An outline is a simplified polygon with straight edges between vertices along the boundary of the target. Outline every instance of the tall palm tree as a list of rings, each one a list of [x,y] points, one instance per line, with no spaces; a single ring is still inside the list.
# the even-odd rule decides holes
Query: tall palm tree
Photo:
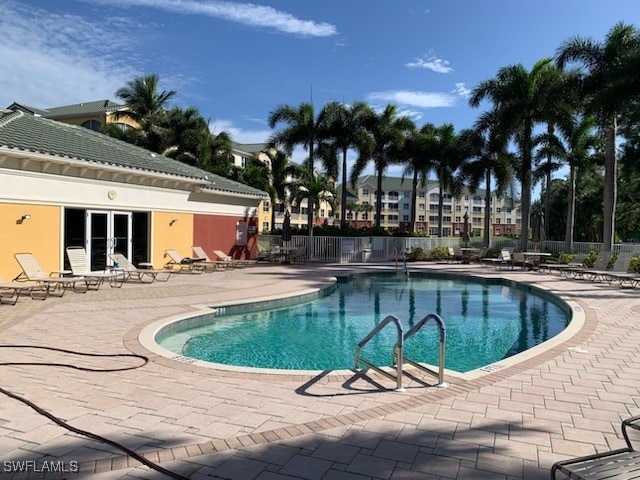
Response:
[[[271,221],[272,229],[275,224],[275,218],[276,212],[275,205],[278,203],[288,204],[287,191],[289,182],[289,178],[296,175],[299,167],[291,163],[287,155],[282,151],[275,149],[269,149],[265,152],[268,157],[271,165],[269,172],[269,188],[266,190],[269,194],[272,207],[271,212]]]
[[[452,124],[443,124],[435,129],[434,135],[435,139],[435,157],[433,161],[433,169],[437,177],[439,188],[438,211],[438,238],[443,236],[444,197],[445,191],[450,191],[453,197],[457,197],[462,190],[462,184],[461,179],[458,175],[462,163],[463,157],[459,141]]]
[[[366,142],[366,134],[365,121],[373,113],[367,102],[357,101],[349,105],[334,101],[325,105],[324,109],[326,117],[326,130],[323,135],[322,149],[325,165],[329,164],[333,166],[326,171],[340,171],[342,175],[340,220],[343,228],[346,224],[347,198],[347,158],[348,150],[352,148],[361,149]],[[342,161],[341,168],[337,169],[339,153],[342,155]]]
[[[529,72],[521,63],[500,68],[495,78],[483,81],[473,90],[469,103],[476,108],[482,100],[487,99],[492,101],[501,124],[500,129],[508,133],[515,141],[518,147],[520,156],[518,178],[521,184],[521,206],[522,210],[520,247],[526,249],[529,233],[529,218],[531,203],[532,170],[533,154],[533,132],[535,125],[548,119],[545,109],[544,92],[553,74],[553,64],[549,57],[536,62]]]
[[[496,180],[496,196],[502,196],[510,186],[512,181],[512,168],[514,160],[512,155],[507,152],[506,140],[499,130],[499,124],[496,112],[492,110],[481,115],[473,129],[462,130],[459,135],[465,161],[462,166],[462,176],[468,183],[471,191],[475,191],[484,180],[485,198],[485,206],[483,230],[483,247],[489,248],[491,244],[491,215],[492,179]]]
[[[555,158],[565,163],[569,166],[565,239],[565,251],[571,252],[573,248],[576,202],[576,183],[578,172],[583,168],[593,164],[592,157],[596,149],[600,144],[599,138],[594,133],[596,122],[593,117],[575,116],[572,122],[564,125],[561,131],[564,142],[554,136],[542,137],[540,150],[541,154]]]
[[[297,177],[290,186],[292,194],[291,197],[291,202],[299,205],[306,199],[308,207],[308,217],[313,220],[316,216],[323,203],[328,203],[333,209],[335,204],[336,193],[332,183],[326,176],[317,174],[312,170],[308,168],[301,168],[297,173]],[[313,236],[313,223],[308,234],[311,239]]]
[[[149,75],[137,77],[127,82],[125,86],[117,90],[115,96],[125,101],[128,111],[115,114],[119,116],[125,116],[131,118],[140,125],[141,139],[142,145],[159,153],[161,139],[160,135],[154,131],[171,98],[176,94],[176,90],[169,90],[159,91],[159,76],[154,73]]]
[[[301,145],[307,150],[308,154],[306,165],[310,169],[314,170],[314,156],[316,148],[316,144],[321,138],[321,130],[324,126],[326,111],[322,109],[316,117],[314,107],[311,103],[303,102],[297,107],[282,104],[277,106],[269,115],[268,122],[270,128],[274,128],[281,123],[287,124],[287,127],[277,131],[272,135],[269,141],[281,146],[286,154],[290,156],[297,145]]]
[[[429,174],[433,167],[432,163],[436,154],[435,127],[432,123],[427,123],[418,130],[415,130],[410,133],[406,141],[404,150],[405,156],[403,163],[405,164],[402,179],[407,175],[411,175],[412,179],[412,202],[410,206],[410,223],[412,232],[416,232],[416,202],[418,186],[425,187],[429,178]]]
[[[175,107],[165,112],[167,113],[159,120],[158,126],[162,131],[162,136],[161,153],[166,156],[173,158],[188,164],[200,166],[201,162],[202,146],[206,142],[206,138],[210,133],[207,121],[201,116],[197,108],[193,107],[183,109]]]
[[[362,149],[361,153],[353,166],[350,178],[351,184],[355,187],[357,179],[371,159],[373,160],[377,177],[376,208],[375,226],[380,228],[382,206],[381,199],[383,175],[390,165],[399,161],[406,137],[415,126],[407,116],[397,117],[397,106],[388,104],[382,112],[378,113],[374,112],[367,117],[365,124],[368,134],[368,138]]]
[[[605,173],[603,195],[603,250],[612,251],[615,232],[615,214],[617,191],[617,168],[616,151],[617,115],[632,96],[637,96],[637,90],[629,88],[628,80],[631,67],[638,64],[638,53],[640,49],[640,32],[636,26],[618,23],[608,32],[603,43],[597,42],[590,38],[573,37],[561,44],[556,53],[557,62],[561,68],[570,62],[577,62],[587,69],[584,79],[583,92],[587,113],[595,115],[606,139],[605,148]],[[638,75],[636,70],[634,76]]]

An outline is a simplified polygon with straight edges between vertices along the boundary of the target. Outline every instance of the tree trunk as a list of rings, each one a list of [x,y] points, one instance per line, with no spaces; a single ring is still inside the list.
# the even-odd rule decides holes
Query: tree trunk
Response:
[[[342,187],[341,212],[341,228],[345,228],[347,223],[346,219],[347,203],[347,180],[346,176],[347,168],[347,150],[345,147],[343,150],[342,175]]]
[[[438,211],[438,238],[443,237],[443,213],[444,191],[444,183],[442,179],[439,182],[439,188]]]
[[[550,209],[551,201],[551,190],[552,174],[551,170],[552,158],[550,152],[547,157],[547,169],[545,181],[546,182],[545,203],[544,209],[545,227],[545,237],[548,238],[549,228]],[[554,134],[554,125],[551,123],[547,123],[547,132],[550,136]]]
[[[520,245],[521,251],[525,251],[528,247],[529,227],[529,219],[531,200],[531,179],[532,157],[532,127],[531,122],[527,120],[524,126],[521,151],[522,157],[521,182],[521,230]]]
[[[605,164],[605,172],[603,194],[603,205],[604,209],[603,216],[603,250],[611,252],[613,250],[615,231],[615,215],[617,191],[617,172],[616,149],[616,140],[617,122],[614,115],[606,131]]]
[[[414,232],[416,231],[416,201],[417,193],[418,173],[417,169],[414,168],[412,183],[412,200],[410,208],[410,219],[411,231]]]
[[[383,172],[381,168],[377,168],[377,180],[376,203],[376,211],[375,226],[379,228],[381,225],[382,198],[382,176]]]
[[[484,228],[483,248],[489,248],[491,244],[491,170],[487,168],[486,175],[485,198],[485,205]]]
[[[567,211],[565,237],[565,252],[572,252],[573,248],[573,242],[575,219],[575,192],[576,178],[575,168],[572,163],[570,166],[569,179],[569,184],[567,202],[568,207]]]

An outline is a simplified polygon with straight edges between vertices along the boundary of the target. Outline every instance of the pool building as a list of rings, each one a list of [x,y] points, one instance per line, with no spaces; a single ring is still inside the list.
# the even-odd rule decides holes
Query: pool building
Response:
[[[33,252],[47,271],[64,269],[65,263],[65,248],[69,246],[85,246],[92,269],[104,269],[109,263],[108,253],[122,252],[135,263],[148,262],[159,268],[165,263],[164,249],[175,249],[185,256],[191,256],[192,245],[202,246],[206,251],[221,250],[237,258],[248,258],[257,256],[257,215],[260,202],[269,198],[265,192],[160,155],[82,127],[56,121],[22,111],[0,109],[0,229],[0,277],[9,281],[21,272],[12,255],[17,252]]]

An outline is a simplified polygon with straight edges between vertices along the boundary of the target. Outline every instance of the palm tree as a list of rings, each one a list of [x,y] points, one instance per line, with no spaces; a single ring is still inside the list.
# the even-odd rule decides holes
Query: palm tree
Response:
[[[275,128],[277,124],[284,123],[288,125],[287,127],[274,133],[271,137],[269,141],[275,144],[281,145],[285,153],[290,157],[296,145],[301,145],[307,149],[308,154],[306,165],[309,169],[314,169],[314,156],[317,142],[321,139],[321,129],[324,128],[325,117],[326,113],[323,108],[316,118],[313,105],[309,103],[303,102],[298,107],[294,107],[287,105],[280,104],[269,114],[268,121],[270,128]]]
[[[299,205],[305,200],[307,200],[308,210],[308,216],[312,221],[317,214],[323,203],[328,203],[333,209],[335,204],[336,193],[332,183],[328,178],[322,175],[318,175],[312,170],[308,168],[301,168],[297,173],[297,177],[290,185],[292,193],[291,202]],[[313,222],[308,233],[310,238],[313,238]],[[311,255],[313,255],[313,250],[310,251]],[[311,249],[313,249],[312,243],[311,241]]]
[[[556,136],[543,137],[540,150],[543,155],[547,155],[569,164],[566,225],[565,234],[565,251],[571,252],[573,248],[574,229],[575,225],[576,193],[576,181],[578,173],[581,169],[591,164],[593,152],[599,145],[599,139],[594,133],[596,122],[593,117],[580,117],[576,116],[570,124],[564,125],[561,132],[565,142],[560,141]]]
[[[521,248],[527,248],[529,232],[529,216],[531,204],[532,165],[533,155],[533,129],[536,124],[547,120],[548,116],[545,110],[544,92],[549,83],[553,70],[552,59],[546,58],[537,62],[529,72],[522,64],[511,65],[500,69],[495,78],[481,82],[473,91],[470,102],[473,107],[477,107],[483,99],[488,99],[492,101],[500,122],[500,128],[516,141],[520,155],[520,165],[518,178],[521,183],[521,205],[522,209]]]
[[[115,96],[123,100],[128,108],[126,112],[117,113],[116,116],[129,117],[140,125],[141,139],[142,145],[159,153],[161,137],[154,130],[164,112],[169,100],[176,94],[175,90],[159,92],[159,77],[156,73],[145,76],[136,77],[127,82],[125,86],[117,90]]]
[[[561,44],[556,53],[557,61],[561,68],[570,62],[577,62],[587,69],[584,79],[583,92],[587,113],[595,115],[605,137],[605,172],[603,194],[603,250],[612,251],[615,232],[615,216],[617,189],[617,166],[616,153],[617,115],[630,98],[637,95],[637,90],[629,87],[628,79],[630,71],[637,65],[640,48],[640,31],[634,26],[618,22],[607,34],[603,43],[599,43],[589,38],[573,37]],[[637,69],[632,75],[637,79]]]
[[[438,210],[438,237],[443,237],[444,195],[446,190],[451,191],[452,196],[456,197],[462,192],[462,183],[460,178],[457,174],[462,164],[463,157],[458,138],[455,133],[453,124],[443,124],[435,129],[434,135],[435,139],[435,157],[433,163],[433,169],[437,176],[439,189]]]
[[[408,137],[404,147],[405,155],[405,165],[402,178],[404,180],[405,175],[412,175],[412,201],[410,209],[410,223],[412,232],[416,232],[416,202],[418,186],[425,187],[427,183],[432,166],[432,162],[435,156],[435,125],[427,123],[418,130],[412,131]]]
[[[363,144],[361,152],[352,169],[350,180],[354,189],[358,177],[365,168],[371,158],[373,159],[377,176],[376,211],[375,226],[380,228],[382,206],[381,202],[382,184],[382,178],[387,168],[393,163],[399,161],[406,137],[415,126],[407,116],[397,117],[397,106],[388,104],[382,112],[378,113],[373,112],[367,117],[365,124],[368,134],[367,141]]]
[[[326,117],[326,130],[323,135],[324,139],[321,144],[325,165],[331,165],[327,172],[340,170],[342,174],[341,199],[341,210],[340,214],[341,226],[346,226],[347,196],[347,154],[349,149],[354,148],[361,149],[366,142],[366,135],[365,120],[374,113],[366,102],[357,101],[347,106],[342,103],[333,101],[325,105],[324,109]],[[342,164],[340,169],[337,168],[339,154],[342,154]]]
[[[202,147],[210,133],[207,121],[203,118],[195,107],[189,107],[185,109],[174,107],[166,112],[166,113],[160,120],[158,126],[163,132],[161,148],[162,148],[161,154],[191,165],[201,166],[202,162]]]
[[[271,214],[271,221],[272,229],[275,224],[275,219],[276,211],[275,207],[277,203],[287,204],[287,190],[289,183],[289,178],[296,175],[299,168],[297,165],[291,163],[285,152],[275,149],[267,149],[265,152],[269,159],[271,167],[268,174],[269,182],[269,188],[266,190],[269,194],[272,207]]]
[[[506,140],[498,129],[499,124],[496,112],[492,110],[483,114],[476,123],[474,128],[461,131],[459,137],[465,160],[462,166],[462,177],[468,181],[470,190],[475,191],[483,180],[485,185],[485,206],[483,232],[483,247],[489,248],[491,244],[491,217],[492,179],[495,179],[497,196],[502,196],[510,186],[512,181],[512,174],[513,156],[506,151]]]

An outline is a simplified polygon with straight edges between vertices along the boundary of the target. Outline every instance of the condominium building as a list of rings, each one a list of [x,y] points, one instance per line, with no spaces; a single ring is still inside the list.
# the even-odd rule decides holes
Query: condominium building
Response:
[[[431,235],[438,235],[438,217],[439,189],[437,181],[429,180],[424,187],[419,187],[414,199],[410,180],[397,177],[384,177],[382,183],[382,193],[381,200],[382,206],[380,226],[389,230],[398,229],[411,230],[410,220],[411,204],[415,204],[416,214],[416,230]],[[443,195],[443,222],[442,227],[444,236],[456,236],[462,234],[464,226],[464,217],[467,213],[471,235],[478,236],[483,234],[484,217],[486,206],[484,189],[471,193],[467,191],[458,197],[454,197],[448,192]],[[358,178],[355,189],[350,189],[350,194],[357,207],[347,211],[347,221],[356,228],[375,225],[375,211],[377,184],[377,177],[370,175]],[[489,207],[491,211],[491,231],[494,236],[519,234],[521,226],[521,214],[520,205],[511,205],[507,199],[492,195]]]

